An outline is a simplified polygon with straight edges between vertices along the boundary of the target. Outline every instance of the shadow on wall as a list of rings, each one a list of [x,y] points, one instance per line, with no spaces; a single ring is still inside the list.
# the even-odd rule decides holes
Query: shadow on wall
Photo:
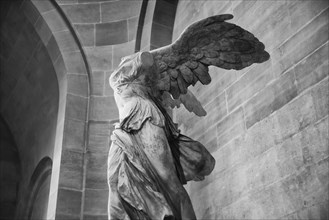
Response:
[[[26,206],[24,216],[26,216],[28,220],[39,219],[47,219],[47,215],[48,201],[50,189],[50,185],[52,166],[52,160],[48,157],[44,157],[39,163],[34,171],[29,184],[28,191],[29,193],[27,197]],[[16,218],[20,220],[20,217]]]
[[[21,166],[17,148],[13,137],[5,121],[0,114],[0,219],[13,219],[15,215],[15,211],[17,202],[18,188],[21,177]]]

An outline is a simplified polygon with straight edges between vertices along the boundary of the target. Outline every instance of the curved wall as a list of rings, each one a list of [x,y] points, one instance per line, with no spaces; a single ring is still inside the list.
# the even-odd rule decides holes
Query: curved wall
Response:
[[[4,119],[0,116],[0,218],[1,220],[8,219],[8,220],[13,219],[15,215],[16,207],[18,200],[18,192],[19,182],[21,178],[21,167],[20,160],[16,144],[14,139]]]
[[[1,104],[0,111],[8,125],[16,142],[21,164],[21,168],[22,174],[19,187],[18,202],[18,213],[23,212],[28,191],[27,187],[31,176],[35,168],[41,159],[46,156],[51,157],[53,156],[57,122],[57,115],[59,106],[59,91],[57,78],[53,63],[47,49],[43,43],[31,21],[32,18],[27,16],[21,1],[15,1],[10,5],[6,5],[7,9],[7,16],[1,20],[1,41],[6,46],[5,50],[1,50],[1,65],[0,96]]]
[[[216,160],[216,167],[210,176],[200,183],[190,183],[187,187],[199,219],[324,219],[328,218],[328,153],[328,33],[328,1],[192,1],[179,1],[176,17],[173,39],[176,39],[186,26],[195,21],[212,15],[229,13],[234,15],[232,22],[250,31],[264,43],[271,56],[270,60],[265,63],[247,68],[241,71],[227,71],[217,68],[210,68],[212,83],[207,86],[196,85],[193,91],[209,113],[205,118],[198,118],[182,109],[176,110],[176,118],[183,132],[205,144]]]

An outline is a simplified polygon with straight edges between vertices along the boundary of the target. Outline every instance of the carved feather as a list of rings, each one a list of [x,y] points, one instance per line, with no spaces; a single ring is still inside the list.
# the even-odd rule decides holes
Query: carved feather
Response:
[[[158,74],[166,74],[170,77],[157,77],[164,83],[156,83],[153,89],[164,91],[168,91],[174,99],[181,101],[188,110],[198,115],[204,115],[204,110],[200,103],[188,89],[189,85],[194,85],[198,81],[205,85],[209,84],[211,81],[208,68],[211,65],[226,69],[231,69],[240,70],[254,63],[261,63],[269,59],[269,54],[264,50],[265,46],[253,35],[249,32],[238,26],[225,21],[234,18],[229,14],[208,17],[189,26],[175,42],[170,45],[154,50],[150,52],[153,56],[155,64],[158,70]]]

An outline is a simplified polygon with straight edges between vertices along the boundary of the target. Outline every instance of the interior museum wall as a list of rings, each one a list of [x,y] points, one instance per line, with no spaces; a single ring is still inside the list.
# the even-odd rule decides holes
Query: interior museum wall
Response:
[[[58,104],[58,84],[56,74],[51,60],[46,49],[35,28],[31,22],[33,18],[29,16],[28,11],[22,4],[23,1],[15,1],[6,8],[6,14],[2,13],[1,26],[1,42],[4,47],[1,48],[1,62],[0,85],[1,89],[0,98],[0,113],[5,120],[12,134],[17,147],[19,156],[21,173],[17,201],[18,212],[23,212],[27,202],[29,191],[29,184],[33,173],[38,164],[43,158],[48,157],[52,158],[56,131]],[[45,187],[49,189],[49,183],[48,186],[43,186],[43,193]]]
[[[118,65],[123,57],[134,53],[137,27],[142,1],[127,1],[123,0],[117,1],[96,0],[90,1],[77,1],[55,0],[60,7],[71,24],[79,40],[86,55],[86,60],[90,69],[90,91],[88,115],[88,128],[86,134],[81,136],[81,131],[74,130],[74,136],[79,137],[79,141],[86,141],[87,145],[83,153],[83,166],[76,169],[82,173],[84,183],[81,187],[83,194],[81,203],[82,211],[75,205],[73,206],[77,208],[63,208],[66,215],[60,216],[59,218],[107,219],[108,192],[107,177],[107,161],[110,144],[110,136],[113,129],[113,123],[118,121],[119,116],[113,95],[113,91],[109,84],[109,78],[112,72]],[[65,61],[66,63],[74,62],[82,65],[82,60],[79,61],[66,56]],[[72,182],[71,177],[65,178]],[[65,197],[70,198],[69,193]],[[66,213],[75,213],[69,215]]]
[[[239,71],[227,71],[216,68],[211,68],[212,83],[207,86],[197,85],[193,90],[208,112],[207,117],[199,118],[181,109],[175,110],[175,119],[180,125],[182,132],[202,142],[215,157],[216,165],[213,173],[200,183],[190,183],[186,187],[191,197],[198,219],[278,219],[283,218],[324,219],[328,218],[328,84],[328,1],[199,1],[179,1],[176,16],[173,39],[176,39],[186,26],[197,20],[216,14],[230,13],[234,15],[232,22],[250,31],[263,42],[271,56],[268,62]]]

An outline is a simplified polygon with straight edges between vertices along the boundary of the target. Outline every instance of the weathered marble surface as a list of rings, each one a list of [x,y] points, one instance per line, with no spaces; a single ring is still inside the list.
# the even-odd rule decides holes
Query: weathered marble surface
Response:
[[[176,42],[168,46],[149,52],[140,52],[124,58],[117,69],[113,72],[110,78],[110,84],[113,89],[120,116],[120,120],[112,136],[112,143],[109,155],[108,175],[110,192],[109,197],[109,219],[196,219],[191,202],[185,190],[182,185],[191,180],[200,181],[213,170],[215,163],[214,159],[202,144],[181,134],[164,108],[178,106],[182,103],[187,109],[199,116],[204,116],[206,113],[200,103],[188,89],[189,85],[194,85],[198,81],[205,85],[210,83],[211,79],[208,72],[208,66],[212,65],[226,69],[234,69],[239,70],[255,63],[260,63],[268,60],[269,55],[264,49],[264,45],[249,32],[233,24],[224,21],[234,17],[231,15],[218,15],[196,22],[186,29]]]

